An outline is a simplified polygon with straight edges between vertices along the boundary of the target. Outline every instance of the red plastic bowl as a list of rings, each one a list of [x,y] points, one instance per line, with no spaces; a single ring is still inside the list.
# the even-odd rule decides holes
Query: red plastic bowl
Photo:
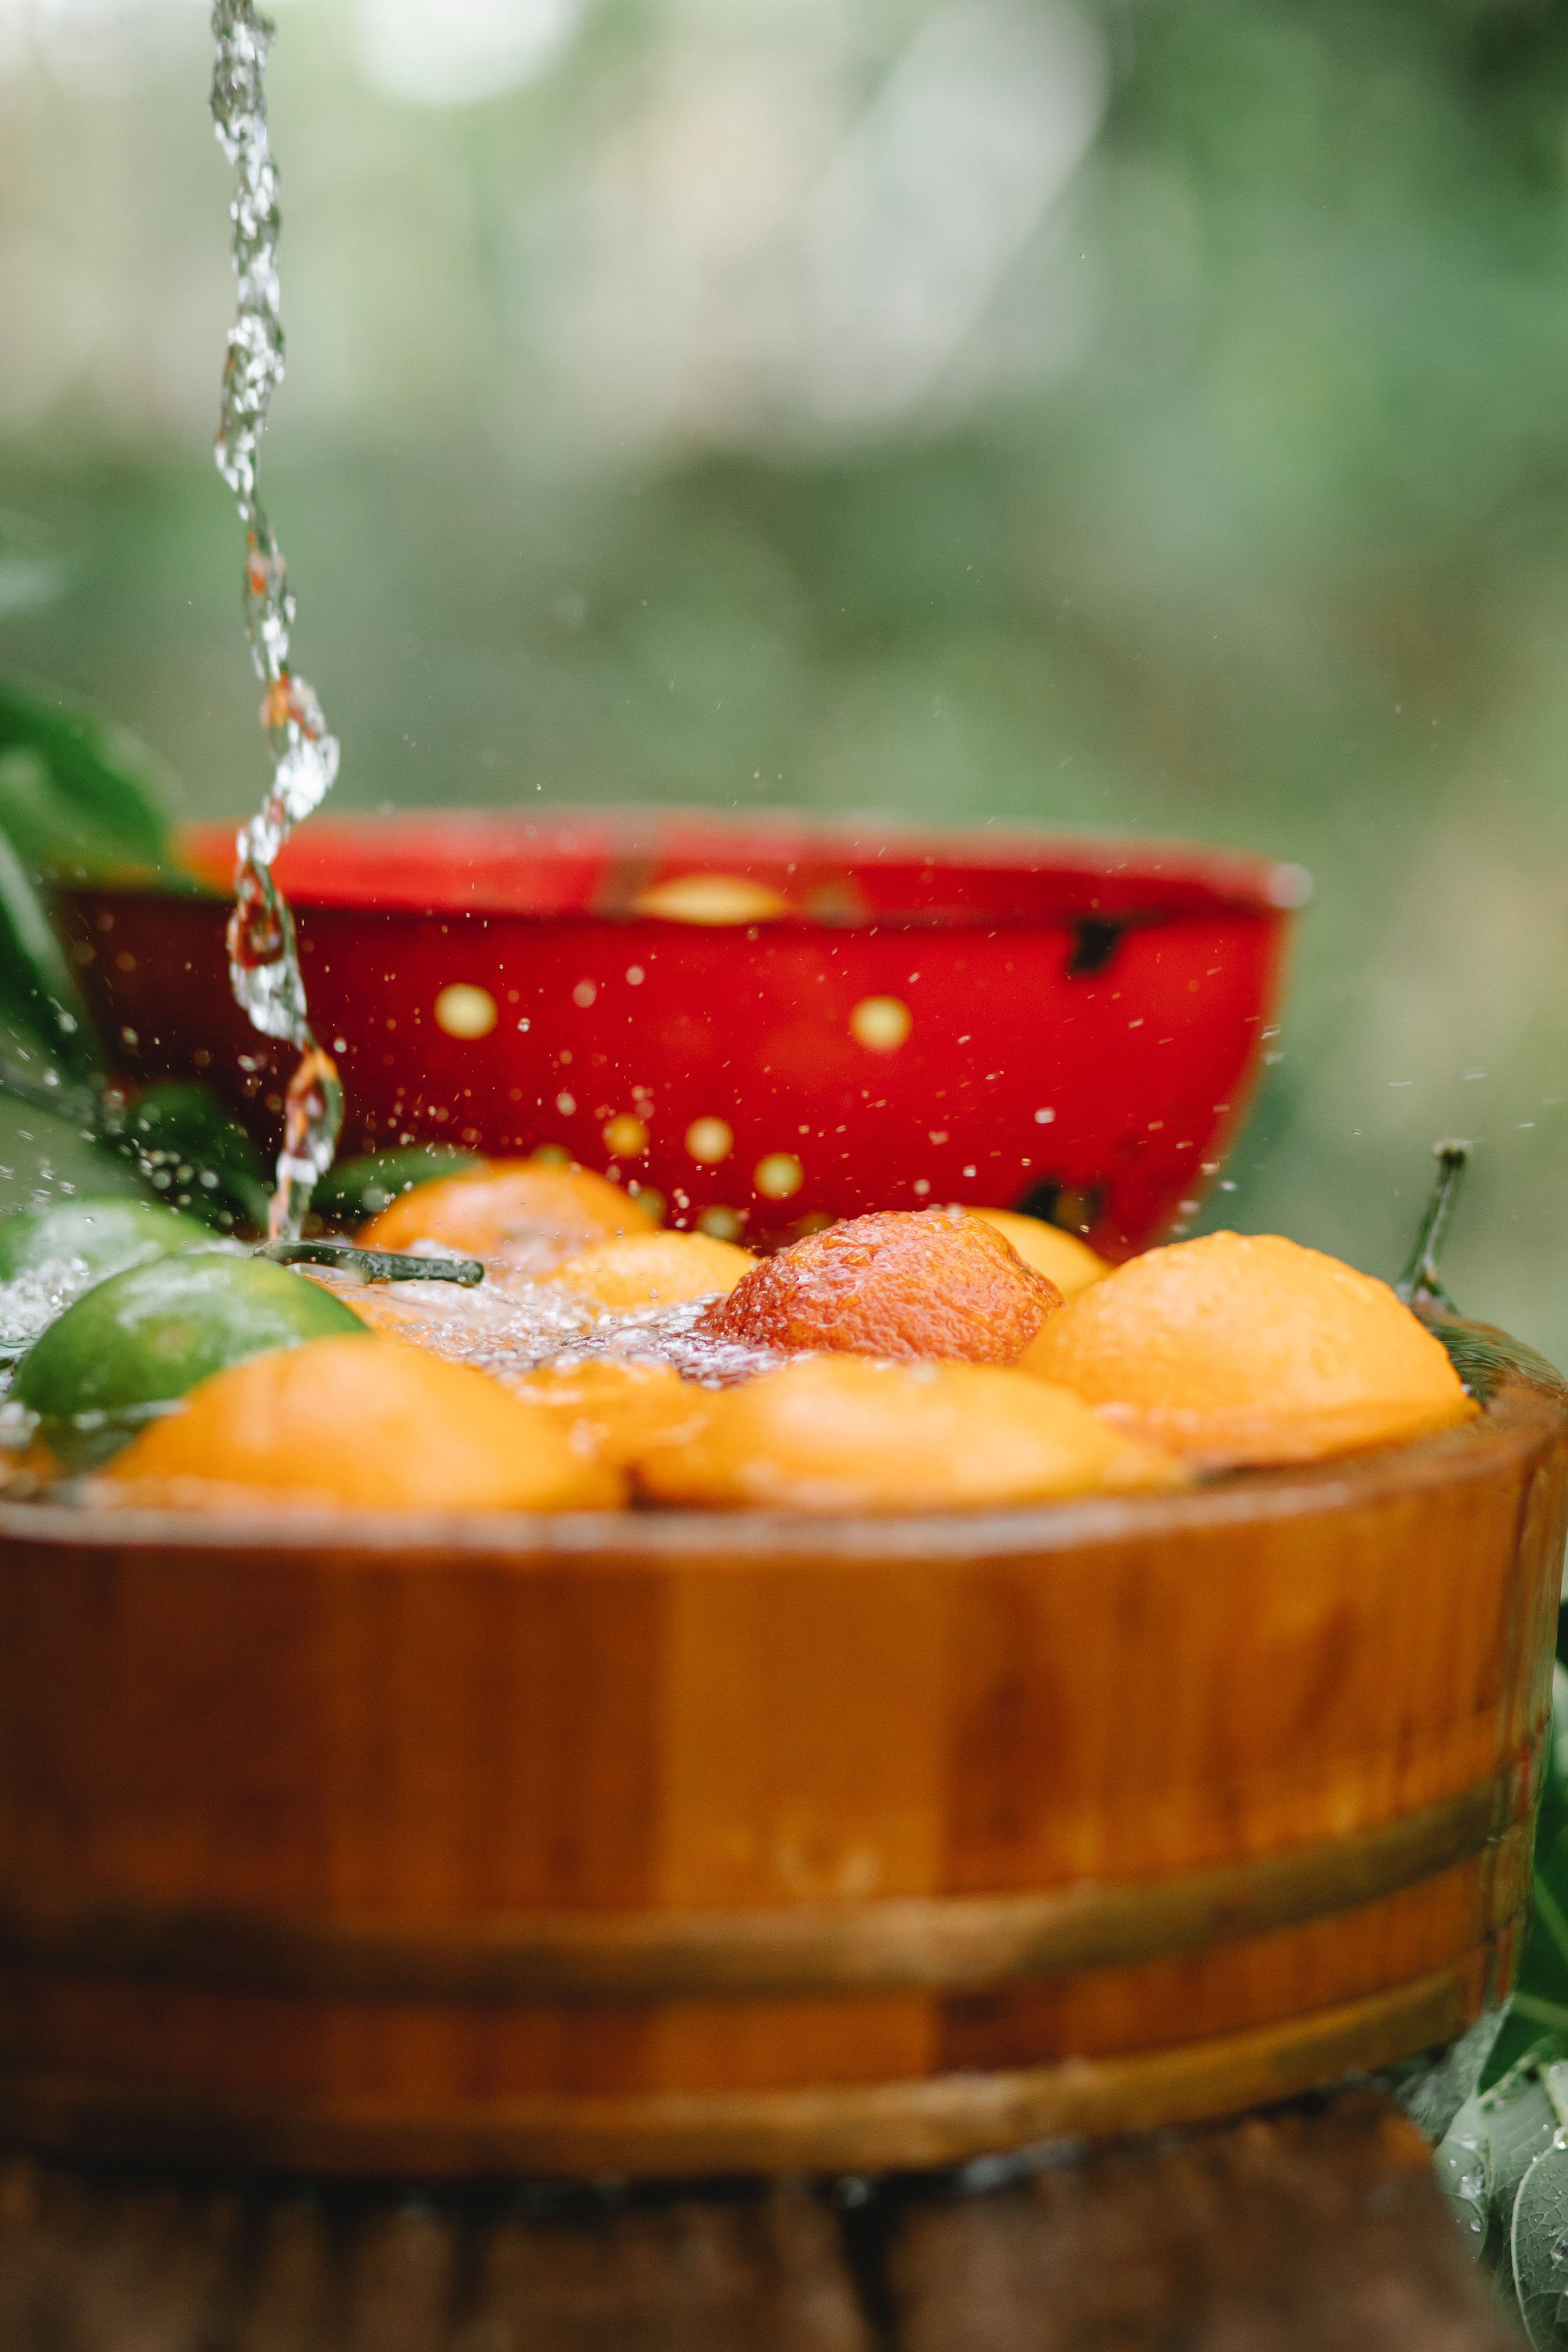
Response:
[[[753,1241],[877,1207],[949,1202],[1031,1206],[1119,1256],[1150,1243],[1198,1192],[1242,1111],[1279,988],[1289,913],[1307,894],[1300,868],[1187,847],[1002,833],[914,833],[884,825],[644,811],[312,819],[284,854],[279,876],[297,911],[313,1023],[339,1057],[347,1093],[344,1153],[433,1138],[503,1155],[551,1143],[664,1193],[676,1225],[720,1207],[737,1213]],[[116,1059],[136,1081],[198,1073],[230,1097],[269,1145],[290,1055],[250,1033],[228,994],[222,903],[140,891],[66,892],[60,914]],[[757,919],[697,923],[648,911],[648,892],[696,875],[752,884]],[[183,845],[193,871],[226,891],[233,830],[204,826]]]

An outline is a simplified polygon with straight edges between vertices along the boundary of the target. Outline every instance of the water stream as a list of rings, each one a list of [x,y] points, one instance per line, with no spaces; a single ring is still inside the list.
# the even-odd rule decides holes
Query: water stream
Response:
[[[238,832],[235,907],[227,934],[232,983],[237,999],[258,1032],[295,1045],[301,1057],[288,1088],[284,1138],[268,1223],[272,1239],[298,1237],[314,1186],[332,1163],[343,1101],[335,1065],[311,1034],[292,915],[273,877],[273,863],[294,825],[319,804],[335,778],[340,753],[314,690],[289,667],[295,608],[285,561],[258,495],[258,446],[271,396],[285,373],[277,255],[279,232],[279,174],[269,148],[264,69],[275,29],[250,0],[216,0],[211,21],[216,49],[210,105],[217,138],[237,175],[231,212],[237,308],[227,342],[216,457],[246,528],[243,602],[247,637],[264,690],[259,713],[273,764],[272,782],[259,812]]]

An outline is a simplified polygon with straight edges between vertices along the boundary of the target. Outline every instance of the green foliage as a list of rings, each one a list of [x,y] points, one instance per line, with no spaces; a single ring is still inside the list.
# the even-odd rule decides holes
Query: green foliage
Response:
[[[0,828],[28,871],[43,878],[102,879],[134,872],[169,869],[167,826],[163,811],[166,785],[151,757],[135,740],[74,699],[0,677]]]
[[[1504,2298],[1515,2302],[1531,2346],[1568,2348],[1568,1674],[1558,1664],[1535,1848],[1534,1916],[1512,2003],[1488,2063],[1481,2091],[1462,2107],[1437,2153],[1438,2176],[1473,2253],[1488,2262]],[[1568,1635],[1568,1612],[1559,1642]]]
[[[0,1029],[29,1043],[44,1065],[38,1071],[0,1067],[0,1081],[35,1098],[62,1086],[87,1110],[103,1086],[102,1045],[35,884],[53,877],[98,877],[159,867],[166,856],[166,832],[148,758],[127,738],[79,705],[0,677]]]
[[[313,1211],[327,1226],[353,1227],[368,1220],[414,1186],[481,1165],[479,1156],[451,1147],[433,1143],[411,1149],[374,1153],[335,1164],[313,1194]]]
[[[1495,2080],[1530,2047],[1539,2044],[1543,2033],[1554,2038],[1555,2053],[1568,2062],[1568,1673],[1560,1662],[1555,1671],[1553,1712],[1535,1842],[1534,1919],[1522,1958],[1511,2011],[1493,2052],[1487,2079]]]
[[[58,1076],[89,1088],[100,1081],[103,1057],[95,1028],[56,934],[11,841],[0,831],[0,1019],[10,1030],[30,1035]]]
[[[245,1129],[212,1092],[195,1082],[167,1081],[145,1088],[128,1107],[106,1111],[104,1129],[110,1145],[128,1158],[161,1198],[225,1231],[241,1227],[267,1228],[270,1186],[261,1160]]]
[[[102,1045],[39,893],[50,879],[138,877],[155,870],[171,883],[158,779],[150,758],[128,735],[67,698],[0,678],[0,1034],[10,1038],[10,1055],[0,1049],[0,1089],[51,1114],[62,1112],[109,1154],[126,1163],[156,1196],[223,1230],[266,1226],[269,1187],[259,1159],[242,1128],[209,1091],[196,1083],[173,1082],[148,1087],[127,1105],[110,1089]]]

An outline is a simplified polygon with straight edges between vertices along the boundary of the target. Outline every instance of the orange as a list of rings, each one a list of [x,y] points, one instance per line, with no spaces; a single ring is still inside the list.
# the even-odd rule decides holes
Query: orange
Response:
[[[517,1400],[556,1419],[581,1453],[618,1466],[648,1454],[656,1445],[697,1434],[715,1401],[716,1392],[684,1380],[669,1365],[643,1361],[597,1360],[547,1365],[507,1385]]]
[[[1054,1317],[1026,1352],[1023,1369],[1072,1390],[1128,1434],[1165,1446],[1203,1466],[1300,1461],[1418,1435],[1468,1418],[1478,1412],[1440,1345],[1387,1286],[1330,1256],[1278,1236],[1222,1233],[1148,1252],[1115,1270]]]
[[[731,1291],[756,1263],[748,1252],[733,1244],[699,1233],[657,1232],[650,1229],[642,1234],[631,1233],[595,1244],[557,1268],[546,1278],[605,1309],[626,1311],[658,1305],[668,1305]]]
[[[622,1496],[616,1474],[584,1458],[552,1418],[524,1407],[486,1374],[394,1341],[360,1337],[322,1339],[251,1358],[197,1384],[178,1409],[147,1426],[103,1474],[123,1501],[195,1508],[283,1498],[385,1510],[552,1510],[616,1507]]]
[[[1095,1490],[1179,1485],[1184,1475],[1173,1460],[1126,1442],[1071,1394],[1001,1368],[955,1363],[888,1363],[842,1357],[800,1361],[713,1395],[704,1423],[691,1437],[664,1444],[637,1461],[639,1481],[647,1495],[663,1503],[845,1513],[956,1509],[1006,1505]]]
[[[596,1242],[647,1230],[647,1219],[628,1194],[605,1178],[579,1166],[561,1167],[531,1160],[496,1160],[465,1173],[424,1183],[398,1198],[361,1229],[357,1238],[363,1246],[400,1251],[421,1240],[433,1240],[456,1252],[495,1260],[530,1275],[543,1274]]]
[[[758,1347],[839,1350],[887,1357],[931,1357],[1003,1364],[1014,1362],[1062,1299],[1055,1285],[1023,1261],[1002,1234],[962,1209],[935,1208],[921,1212],[880,1212],[840,1223],[804,1239],[753,1266],[730,1295],[705,1312],[698,1328],[710,1336]]]
[[[1077,1236],[1036,1217],[999,1209],[979,1208],[969,1211],[999,1232],[1025,1261],[1051,1281],[1067,1300],[1110,1273],[1110,1265]]]

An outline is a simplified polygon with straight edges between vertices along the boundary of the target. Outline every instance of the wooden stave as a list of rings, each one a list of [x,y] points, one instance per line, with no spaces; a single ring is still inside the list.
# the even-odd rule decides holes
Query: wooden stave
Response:
[[[1415,1982],[1240,2033],[1106,2059],[1068,2058],[1044,2066],[785,2091],[550,2096],[427,2107],[330,2100],[285,2107],[116,2079],[9,2069],[0,2072],[0,2112],[13,2138],[37,2148],[355,2176],[671,2179],[795,2171],[824,2173],[935,2168],[1057,2137],[1088,2137],[1192,2123],[1290,2098],[1354,2074],[1386,2068],[1456,2040],[1509,1990],[1524,1914],[1506,1932]]]
[[[125,2126],[139,2146],[150,2146],[163,2126],[157,2125],[157,2113],[177,2109],[195,2120],[179,2153],[200,2155],[227,2145],[247,2162],[298,2161],[314,2168],[358,2168],[362,2164],[371,2169],[437,2168],[462,2172],[484,2168],[486,2148],[495,2146],[496,2117],[486,2121],[478,2112],[484,2103],[473,2102],[472,2128],[464,2139],[460,2116],[450,2110],[424,2107],[410,2111],[427,2119],[414,2128],[405,2119],[395,2126],[385,2116],[366,2140],[362,2126],[334,2123],[328,2109],[308,2098],[300,2098],[292,2113],[293,2120],[267,2119],[252,2101],[222,2095],[206,2111],[208,2121],[200,2122],[201,2102],[197,2093],[174,2094],[169,2086],[136,2085],[121,2082],[100,2084],[97,2111],[128,2112],[127,2101],[142,2120]],[[1270,1479],[1239,1482],[1226,1491],[1181,1498],[1184,1504],[1202,1506],[1196,1516],[1212,1526],[1242,1519],[1291,1517],[1304,1511],[1334,1511],[1344,1500],[1352,1504],[1371,1487],[1405,1491],[1434,1486],[1447,1490],[1456,1479],[1488,1476],[1508,1457],[1515,1458],[1521,1471],[1531,1470],[1521,1488],[1520,1518],[1514,1564],[1516,1580],[1528,1522],[1542,1488],[1539,1475],[1562,1451],[1562,1422],[1552,1397],[1551,1412],[1509,1413],[1506,1396],[1503,1412],[1484,1429],[1482,1444],[1467,1444],[1462,1433],[1458,1444],[1438,1440],[1423,1446],[1352,1465],[1329,1465],[1313,1474],[1280,1474]],[[889,1531],[887,1527],[860,1525],[851,1531],[851,1549],[874,1543],[877,1551],[952,1558],[956,1552],[961,1561],[999,1549],[1005,1556],[1018,1549],[1033,1551],[1064,1547],[1068,1531],[1062,1523],[1070,1517],[1078,1523],[1071,1532],[1076,1540],[1083,1538],[1085,1519],[1104,1523],[1103,1507],[1090,1506],[1083,1509],[988,1517],[983,1528],[952,1521],[906,1523]],[[830,2165],[839,2161],[843,2148],[852,2144],[863,2153],[841,2158],[847,2162],[957,2160],[913,2154],[907,2158],[879,2157],[875,2151],[894,2143],[879,2135],[884,2126],[865,2123],[865,2116],[882,2113],[876,2101],[884,2093],[900,2107],[900,2094],[908,2092],[908,2115],[893,2137],[899,2146],[912,2149],[931,2143],[920,2137],[926,2126],[908,2120],[926,2114],[931,2097],[951,2096],[953,2077],[939,2075],[910,2084],[885,2083],[867,2087],[861,2122],[856,2123],[853,2099],[847,2107],[837,2082],[820,2092],[836,2119],[830,2131],[825,2125],[815,2142],[796,2130],[793,2138],[785,2131],[772,2143],[780,2152],[777,2161],[808,2161],[805,2155],[789,2156],[786,2150],[817,2145],[828,2151],[820,2160]],[[695,2139],[679,2119],[663,2136],[662,2153],[649,2138],[658,2139],[658,2119],[668,2108],[668,2095],[654,2094],[651,2105],[646,2094],[621,2102],[616,2130],[624,2165],[617,2161],[609,2168],[678,2172],[691,2168],[696,2147],[710,2147],[714,2168],[730,2169],[741,2165],[746,2148],[757,2144],[727,2124],[721,2131],[710,2114],[709,2140]],[[86,2119],[92,2102],[51,2105],[38,2086],[46,2078],[61,2080],[61,2069],[45,2067],[27,2076],[8,2070],[4,2105],[15,2128],[25,2137],[37,2137],[60,2128],[75,2128],[90,2136],[98,2127]],[[611,2160],[592,2155],[585,2126],[574,2137],[558,2111],[547,2139],[540,2139],[537,2120],[526,2127],[508,2126],[506,2165],[521,2164],[530,2147],[537,2151],[527,2162],[548,2170],[575,2170]],[[1393,1985],[1369,1996],[1381,2020],[1377,2047],[1384,2053],[1374,2061],[1357,2057],[1353,2063],[1391,2063],[1394,2057],[1413,2055],[1427,2041],[1409,2039],[1418,2010],[1401,2000],[1402,1987]],[[1539,1629],[1516,1614],[1510,1619],[1521,1654],[1510,1672],[1510,1689],[1515,1688],[1516,1670],[1522,1675],[1516,1700],[1510,1701],[1510,1722],[1516,1722],[1519,1734],[1540,1731],[1540,1708],[1527,1705],[1523,1715],[1518,1712],[1528,1689],[1540,1682]],[[1081,2063],[1068,2058],[1044,2068],[1010,2069],[993,2065],[978,2079],[982,2084],[1018,2077],[1062,2084]],[[1220,2093],[1202,2090],[1196,2062],[1180,2061],[1179,2049],[1173,2056],[1174,2078],[1189,2084],[1183,2096],[1200,2102],[1189,2110],[1192,2114],[1223,2111],[1212,2102]],[[668,1522],[645,1522],[632,1531],[655,1560],[686,1538],[687,1531],[671,1528]],[[834,1542],[835,1530],[798,1523],[788,1531],[792,1542],[831,1561],[841,1547]],[[1298,2019],[1276,2021],[1262,2031],[1283,2049],[1315,2047],[1311,2024]],[[970,2155],[999,2144],[992,2124],[983,2121],[994,2108],[981,2090],[972,2103],[974,2130],[982,2136],[962,2150]],[[1509,1973],[1514,1936],[1505,1933],[1491,1948],[1488,1969],[1493,1994],[1501,1988]],[[553,1529],[545,1545],[558,1559],[562,1552],[580,1554],[581,1544],[601,1530],[577,1526]],[[1108,2129],[1126,2127],[1126,2119],[1153,2113],[1143,2092],[1139,2094],[1144,2104],[1106,2108]],[[733,1546],[736,1533],[732,1525],[716,1528],[710,1520],[700,1523],[700,1537],[715,1549]],[[1070,2112],[1058,2096],[1056,2106],[1041,2105],[1042,2091],[1028,2112],[1037,2119],[1048,2111],[1061,2116]],[[356,1542],[369,1538],[374,1549],[381,1549],[382,1532],[361,1526],[353,1530]],[[1529,1401],[1537,1408],[1546,1402],[1537,1383],[1521,1383]],[[711,2104],[712,2097],[772,2098],[784,2094],[699,2094]],[[776,1528],[748,1530],[765,1544],[778,1544],[781,1532]],[[184,1524],[174,1530],[183,1541],[202,1543],[199,1532]],[[1458,2032],[1477,2011],[1477,2000],[1467,1996],[1470,2006],[1450,2030]],[[1518,1769],[1527,1814],[1529,1775],[1521,1758]],[[310,1541],[304,1529],[289,1530],[289,1540],[296,1548]],[[78,2116],[77,2126],[61,2126],[58,2117],[68,2110]],[[258,1532],[252,1548],[264,1555],[270,1547]],[[24,1514],[28,1535],[37,1533],[37,1520],[31,1513]],[[408,1565],[406,1550],[395,1548],[395,1565]],[[1222,2068],[1214,2080],[1233,2082],[1238,2078]],[[229,2122],[216,2126],[211,2119],[214,2111],[228,2116]],[[48,1539],[60,1541],[63,1530],[51,1525]],[[1307,2087],[1307,2078],[1291,2076],[1290,2087]],[[1289,2095],[1288,2090],[1251,2093],[1247,2095]],[[351,2163],[344,2153],[351,2146],[360,2150]],[[87,2145],[79,2136],[75,2142],[51,2141],[54,2145]],[[949,2091],[938,2094],[929,2086],[947,2083]],[[1083,2062],[1104,2072],[1105,2060]],[[1556,1502],[1551,1507],[1561,1514],[1560,1477]],[[1549,1551],[1553,1538],[1549,1529],[1542,1539]],[[588,2115],[580,2099],[574,2098],[572,2105]],[[1405,2047],[1396,2049],[1392,2045],[1404,2034]],[[116,1541],[123,1540],[125,1530],[116,1527]],[[496,1530],[486,1531],[486,1541],[494,1542]],[[268,2154],[286,2147],[295,2152],[288,2155]],[[383,2150],[378,2158],[371,2145],[372,2139]],[[1426,2039],[1447,2039],[1447,2026],[1442,2033]],[[158,1540],[151,1529],[142,1540]],[[108,2145],[101,2133],[94,2145]],[[1362,2014],[1365,2002],[1352,2005]],[[595,1565],[591,1552],[583,1565]],[[623,1538],[627,1532],[623,1524],[616,1531]],[[1544,1598],[1539,1613],[1544,1624]],[[1405,2020],[1397,2029],[1390,2020]],[[426,2158],[415,2153],[423,2145]],[[531,1538],[541,1532],[530,1527]],[[1449,2013],[1458,2017],[1451,2000]],[[534,2102],[539,2114],[546,2112]],[[1500,1737],[1506,1727],[1500,1722]]]
[[[1528,1853],[1540,1768],[1540,1747],[1530,1759],[1419,1812],[1340,1839],[1187,1876],[1022,1895],[940,1896],[773,1911],[549,1915],[462,1923],[424,1933],[372,1920],[268,1916],[119,1902],[71,1909],[15,1887],[0,1886],[0,1961],[57,1966],[73,1972],[243,1990],[496,2004],[544,1999],[569,2002],[806,1997],[837,1992],[976,1990],[1038,1976],[1174,1956],[1357,1908],[1487,1852],[1505,1868]]]

